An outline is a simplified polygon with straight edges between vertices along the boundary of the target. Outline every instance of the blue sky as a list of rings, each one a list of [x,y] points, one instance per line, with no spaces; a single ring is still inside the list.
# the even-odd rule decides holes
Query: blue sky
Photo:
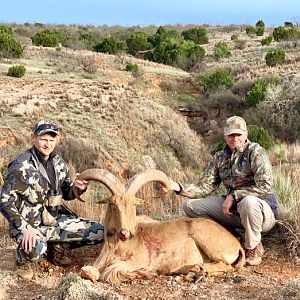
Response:
[[[204,0],[149,0],[145,1],[139,0],[108,0],[104,1],[98,0],[2,0],[0,7],[0,22],[9,23],[13,22],[20,23],[28,22],[32,23],[39,22],[47,24],[55,24],[112,25],[131,26],[135,25],[146,26],[152,24],[158,25],[175,24],[202,24],[206,23],[214,25],[219,24],[223,25],[230,24],[250,24],[254,25],[260,19],[264,21],[267,26],[275,26],[282,25],[284,21],[300,22],[300,0]]]

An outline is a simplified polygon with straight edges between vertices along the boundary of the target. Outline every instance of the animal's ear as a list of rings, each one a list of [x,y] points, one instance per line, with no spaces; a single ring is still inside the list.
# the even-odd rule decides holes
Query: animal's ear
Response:
[[[112,197],[106,197],[106,198],[95,200],[95,203],[98,204],[105,204],[110,202],[110,198]]]
[[[146,201],[142,199],[138,198],[134,198],[136,199],[136,204],[139,205],[144,204]]]

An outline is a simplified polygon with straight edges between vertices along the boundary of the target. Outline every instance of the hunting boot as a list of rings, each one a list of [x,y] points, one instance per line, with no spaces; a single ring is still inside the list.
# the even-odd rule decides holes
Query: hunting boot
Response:
[[[254,266],[259,265],[262,261],[262,257],[264,253],[264,249],[262,243],[260,242],[254,249],[250,249],[246,250],[246,265],[249,266]]]
[[[32,263],[28,262],[16,262],[16,272],[19,277],[23,279],[29,280],[33,280],[32,279],[34,275],[33,269],[32,267]]]
[[[58,266],[66,267],[67,266],[71,264],[71,260],[68,256],[67,258],[66,252],[68,248],[68,244],[66,243],[49,243],[48,246],[48,256],[51,262]]]

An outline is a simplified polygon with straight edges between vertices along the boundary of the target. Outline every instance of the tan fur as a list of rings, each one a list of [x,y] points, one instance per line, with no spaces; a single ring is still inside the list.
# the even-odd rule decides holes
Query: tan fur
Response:
[[[99,280],[114,283],[131,280],[138,278],[152,278],[158,274],[180,274],[192,271],[200,271],[212,275],[219,275],[242,267],[245,262],[245,253],[239,241],[229,232],[220,225],[211,220],[203,218],[189,218],[177,219],[161,222],[153,222],[145,218],[145,223],[142,216],[138,222],[135,207],[136,199],[132,193],[128,194],[113,195],[110,199],[104,222],[104,246],[99,256],[90,270],[91,275],[95,270],[99,272]],[[137,177],[139,181],[145,183],[145,173]],[[131,180],[131,190],[138,191]],[[84,278],[90,278],[87,271]]]

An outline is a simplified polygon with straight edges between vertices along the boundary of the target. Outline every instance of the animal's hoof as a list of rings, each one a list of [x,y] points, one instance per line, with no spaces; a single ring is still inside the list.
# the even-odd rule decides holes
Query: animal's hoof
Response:
[[[100,275],[99,271],[94,267],[90,266],[85,266],[81,268],[81,270],[80,274],[81,278],[89,279],[90,280],[95,283],[98,279],[99,279]]]
[[[203,280],[205,276],[205,274],[203,273],[196,273],[193,278],[193,282],[195,283],[199,283],[199,282],[203,281]]]

